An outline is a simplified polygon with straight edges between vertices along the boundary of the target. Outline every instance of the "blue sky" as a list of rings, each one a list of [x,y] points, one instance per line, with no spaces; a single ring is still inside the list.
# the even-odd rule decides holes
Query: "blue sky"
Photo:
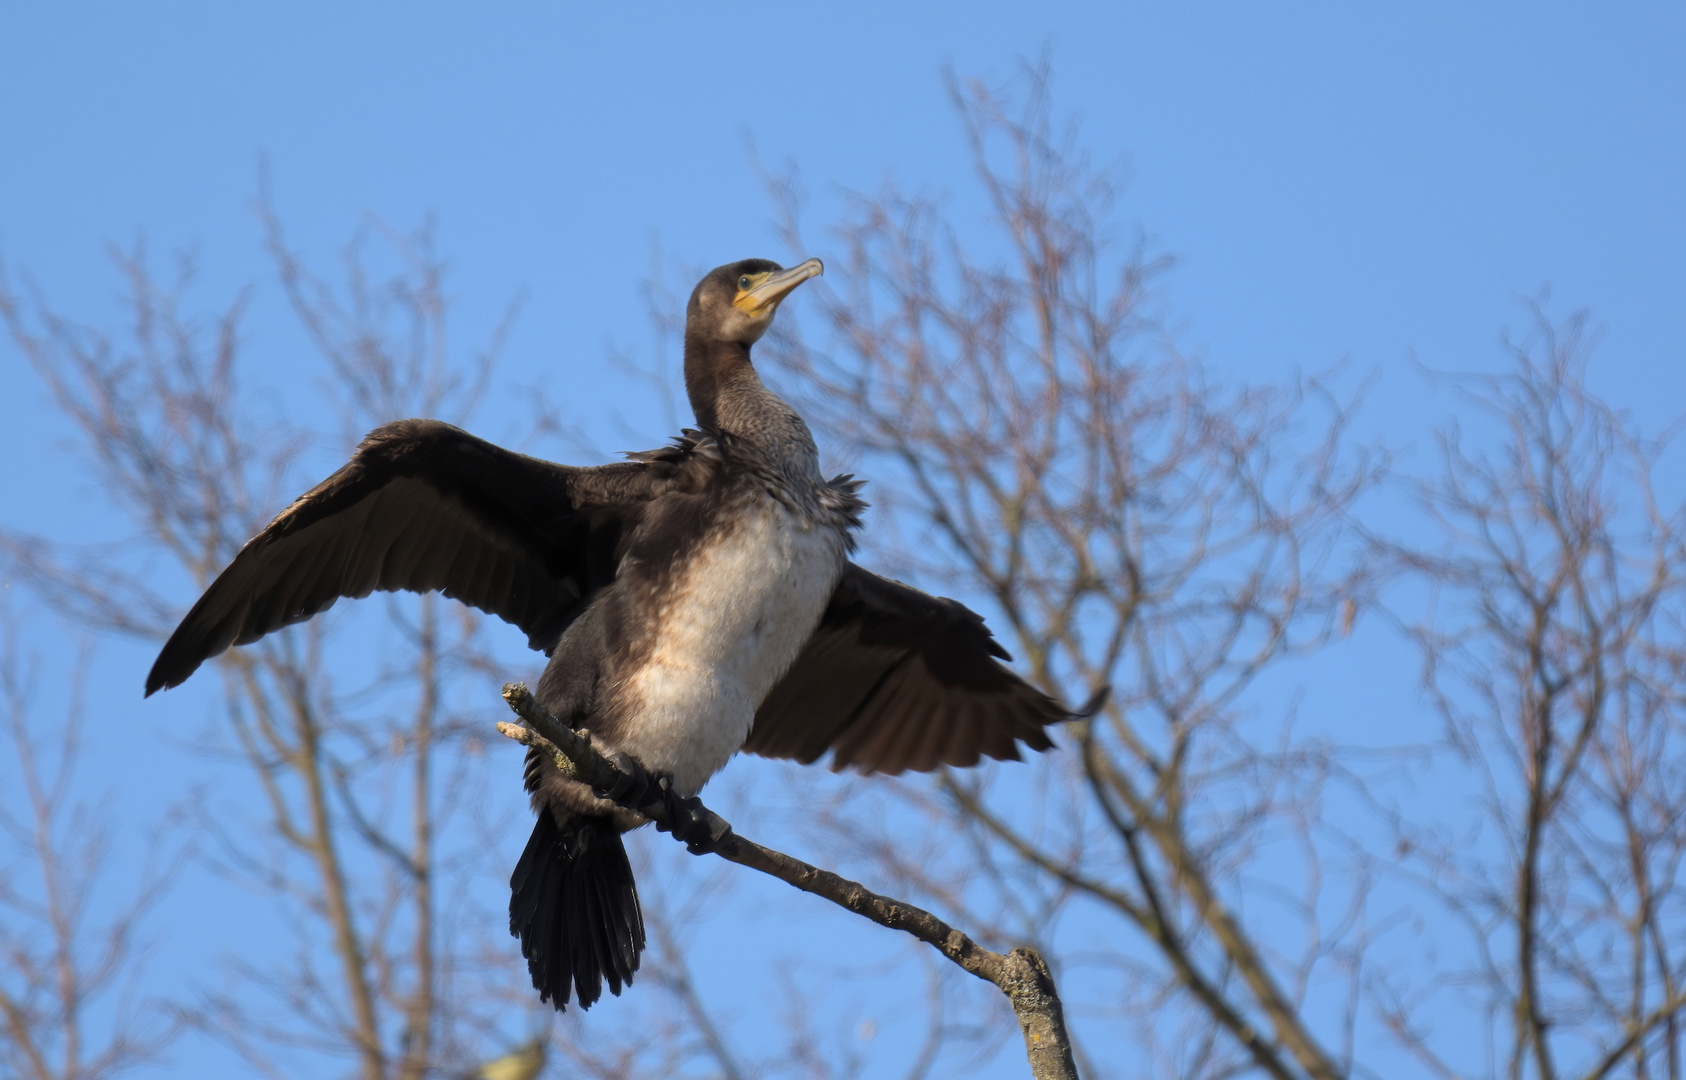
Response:
[[[479,341],[515,294],[527,298],[502,369],[506,387],[546,379],[594,425],[611,395],[650,444],[667,434],[607,372],[609,348],[649,342],[640,288],[658,249],[669,262],[702,267],[757,253],[788,260],[776,239],[754,160],[799,166],[821,223],[846,189],[873,189],[886,178],[932,193],[952,190],[960,217],[981,210],[967,201],[964,143],[944,93],[943,68],[996,81],[1048,50],[1058,108],[1080,119],[1084,147],[1128,175],[1118,221],[1178,260],[1161,295],[1179,341],[1224,373],[1269,380],[1343,360],[1379,380],[1365,424],[1372,433],[1417,446],[1448,404],[1410,370],[1411,355],[1440,367],[1496,369],[1501,328],[1529,323],[1522,301],[1549,289],[1553,313],[1590,307],[1604,333],[1591,381],[1653,430],[1680,412],[1686,387],[1686,8],[1662,4],[937,4],[761,5],[11,4],[0,7],[0,254],[14,280],[30,279],[54,307],[94,323],[112,317],[119,285],[102,252],[144,236],[155,253],[194,248],[207,306],[258,281],[248,333],[284,398],[305,409],[309,384],[289,377],[290,341],[251,207],[262,157],[294,245],[322,264],[371,213],[402,228],[437,214],[463,341]],[[0,344],[0,460],[31,465],[0,470],[0,524],[75,539],[106,539],[98,498],[61,444],[67,432],[10,344]],[[98,670],[120,686],[139,685],[146,650],[118,645],[102,652]],[[168,718],[156,700],[136,715],[155,732]],[[322,446],[325,468],[346,448]]]
[[[1413,5],[1383,12],[1338,5],[1037,5],[873,6],[737,14],[718,8],[504,5],[11,5],[0,21],[0,250],[66,306],[110,295],[96,270],[101,246],[145,233],[157,249],[196,245],[211,283],[255,278],[256,228],[249,211],[259,154],[271,160],[278,206],[306,250],[331,250],[368,211],[402,225],[436,211],[464,299],[493,308],[519,288],[532,298],[517,341],[517,362],[537,368],[591,355],[606,339],[639,335],[637,286],[657,241],[678,260],[711,264],[773,246],[748,144],[770,163],[797,162],[815,193],[874,187],[887,175],[932,191],[961,185],[960,140],[944,98],[939,69],[999,78],[1022,56],[1053,50],[1059,104],[1079,116],[1094,156],[1123,161],[1133,179],[1122,212],[1182,263],[1169,289],[1190,345],[1237,369],[1323,364],[1337,355],[1388,368],[1411,349],[1473,361],[1524,297],[1550,285],[1559,306],[1592,306],[1626,363],[1681,367],[1686,283],[1686,80],[1682,15],[1666,5]]]

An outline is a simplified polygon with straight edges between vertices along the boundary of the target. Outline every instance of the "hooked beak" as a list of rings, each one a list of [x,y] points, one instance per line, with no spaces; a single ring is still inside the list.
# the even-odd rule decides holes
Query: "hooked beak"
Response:
[[[774,273],[758,286],[737,298],[733,303],[741,310],[753,314],[765,311],[770,313],[783,298],[807,279],[823,274],[823,263],[818,258],[810,258],[797,266]]]

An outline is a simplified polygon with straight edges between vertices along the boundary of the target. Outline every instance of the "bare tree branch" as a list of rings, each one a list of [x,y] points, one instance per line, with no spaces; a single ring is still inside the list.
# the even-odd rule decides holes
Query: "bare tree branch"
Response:
[[[73,687],[57,724],[48,725],[30,708],[31,678],[10,611],[0,611],[0,719],[11,761],[0,776],[0,862],[0,1071],[31,1080],[106,1080],[156,1060],[179,1033],[180,1026],[167,1020],[164,1002],[135,1003],[131,994],[142,975],[142,925],[162,895],[174,857],[160,870],[158,840],[143,847],[139,881],[127,886],[113,876],[109,806],[80,803],[73,785],[84,748],[82,693]],[[121,890],[130,896],[113,910],[98,911],[94,899]]]

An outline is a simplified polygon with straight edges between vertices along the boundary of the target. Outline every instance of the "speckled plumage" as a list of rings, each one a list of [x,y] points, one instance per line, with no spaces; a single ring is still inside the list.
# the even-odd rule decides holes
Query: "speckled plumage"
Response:
[[[616,578],[564,634],[537,691],[541,704],[589,729],[607,751],[627,753],[647,769],[668,777],[684,795],[695,794],[748,738],[756,708],[796,658],[824,611],[845,566],[863,506],[849,477],[822,480],[812,439],[799,417],[765,389],[761,391],[786,416],[759,426],[758,435],[780,434],[771,447],[733,431],[689,432],[672,449],[632,455],[635,459],[670,464],[676,469],[673,493],[653,499],[626,545]],[[630,826],[638,820],[545,768],[528,773],[535,804],[561,812],[607,814]]]

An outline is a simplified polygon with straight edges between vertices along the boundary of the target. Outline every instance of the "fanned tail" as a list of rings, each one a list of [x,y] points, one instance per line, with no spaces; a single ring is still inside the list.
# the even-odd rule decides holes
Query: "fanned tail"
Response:
[[[645,944],[645,933],[633,875],[619,831],[609,822],[573,814],[560,826],[551,809],[541,808],[533,832],[511,878],[510,932],[519,939],[535,989],[559,1011],[564,1011],[572,992],[582,1010],[600,999],[604,979],[615,996],[631,982]]]

